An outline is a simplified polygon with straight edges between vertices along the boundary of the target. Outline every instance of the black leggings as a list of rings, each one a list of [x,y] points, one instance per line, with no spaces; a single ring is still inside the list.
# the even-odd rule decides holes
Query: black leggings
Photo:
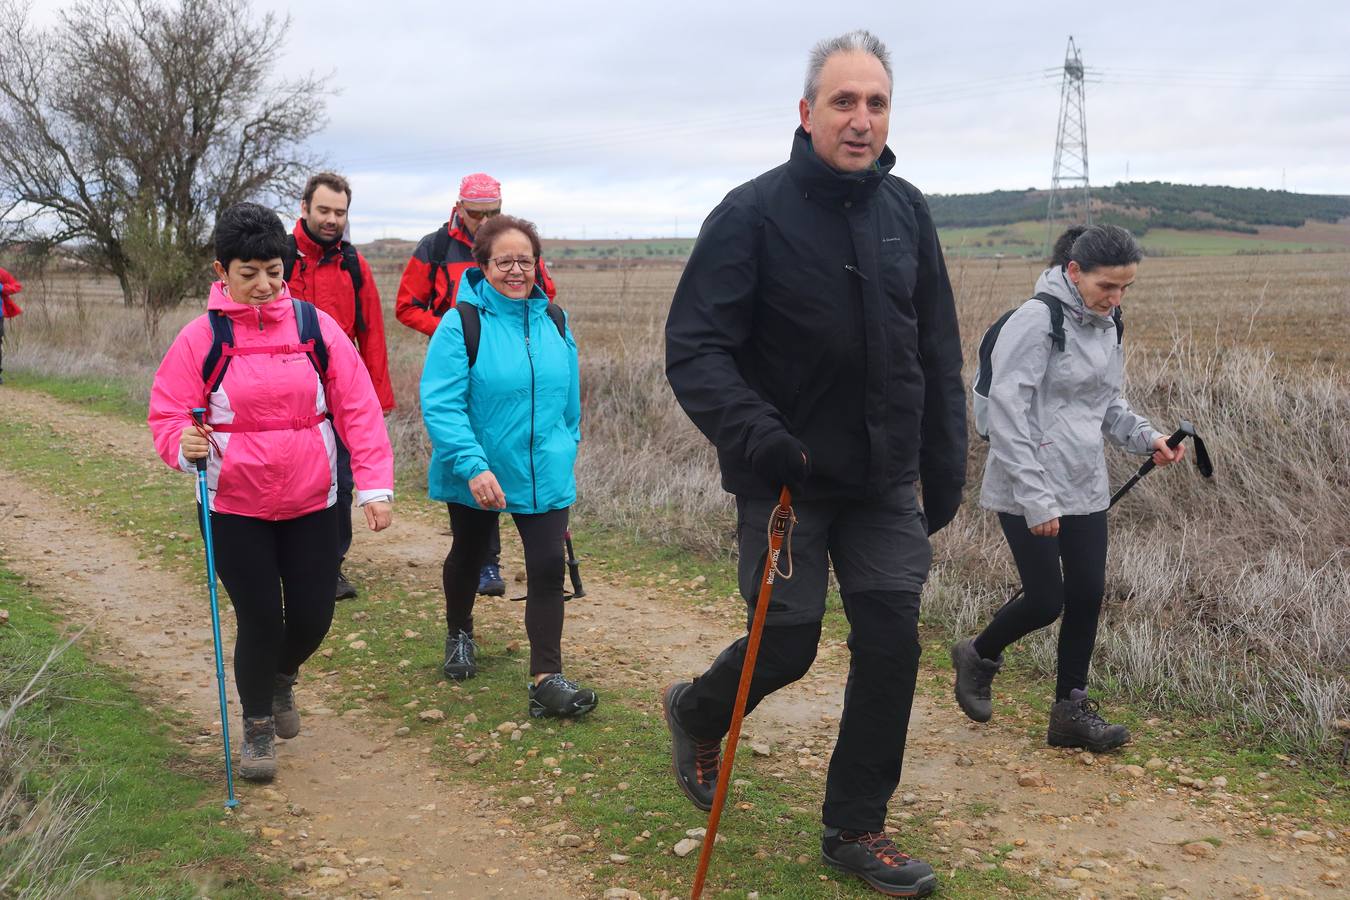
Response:
[[[1033,536],[1023,517],[1000,512],[999,519],[1021,578],[1024,594],[999,610],[984,631],[974,639],[975,649],[986,659],[997,659],[1005,648],[1031,632],[1049,625],[1063,614],[1058,644],[1056,699],[1067,699],[1073,688],[1085,690],[1104,590],[1107,543],[1106,511],[1085,515],[1060,517],[1060,534],[1056,537]]]
[[[564,537],[569,522],[569,508],[564,508],[537,514],[511,514],[524,548],[527,588],[525,624],[530,644],[530,671],[531,675],[562,672],[561,638],[564,618],[563,590],[565,570]],[[452,503],[448,506],[451,523],[452,544],[443,566],[443,588],[445,593],[447,626],[451,635],[460,630],[473,635],[473,612],[480,570],[498,524],[499,513]]]
[[[235,679],[245,717],[271,716],[274,679],[278,673],[292,675],[319,648],[332,623],[338,565],[335,506],[294,519],[271,521],[244,516],[212,513],[211,519],[217,572],[235,610],[238,625],[234,656]]]

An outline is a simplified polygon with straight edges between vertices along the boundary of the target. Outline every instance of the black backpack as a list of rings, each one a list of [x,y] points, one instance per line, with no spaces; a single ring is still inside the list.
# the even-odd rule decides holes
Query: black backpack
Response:
[[[989,440],[988,417],[989,393],[993,377],[992,353],[1001,330],[1007,321],[1020,306],[1003,313],[987,330],[980,343],[978,355],[978,364],[972,390],[974,421],[977,434],[985,440]],[[1051,322],[1050,336],[1053,349],[1060,352],[1065,350],[1064,312],[1060,299],[1048,293],[1038,293],[1032,298],[1045,304],[1049,311]],[[1118,305],[1112,312],[1112,318],[1115,324],[1118,345],[1122,342],[1124,326],[1121,309]]]
[[[359,333],[366,330],[360,295],[363,287],[363,280],[358,252],[349,242],[343,240],[340,244],[341,261],[340,266],[349,276],[353,288],[355,329]],[[284,280],[290,281],[299,257],[298,249],[295,237],[293,233],[287,237],[287,247],[283,256]]]
[[[460,313],[464,341],[470,368],[475,364],[481,336],[481,321],[478,308],[469,302],[455,307]],[[550,302],[546,309],[546,313],[557,329],[560,336],[566,341],[566,328],[564,312],[557,304]]]
[[[435,312],[440,298],[437,294],[436,281],[439,273],[446,270],[451,240],[449,229],[450,224],[448,220],[437,232],[430,251],[429,290],[426,305],[427,310],[438,316],[444,314]],[[454,289],[454,285],[450,284],[447,277],[447,297]]]
[[[208,315],[213,337],[212,345],[203,363],[202,372],[203,381],[208,396],[219,388],[233,354],[234,342],[233,323],[226,314],[218,310],[209,310]],[[309,302],[294,298],[292,300],[300,345],[294,349],[307,355],[322,380],[326,375],[329,357],[320,328],[317,309]],[[278,348],[256,348],[264,351]]]

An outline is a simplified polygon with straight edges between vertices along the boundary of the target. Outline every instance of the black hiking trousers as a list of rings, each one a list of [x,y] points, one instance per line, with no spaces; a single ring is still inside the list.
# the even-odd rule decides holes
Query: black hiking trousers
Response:
[[[565,570],[564,537],[569,522],[569,507],[536,514],[513,513],[512,517],[523,544],[527,587],[525,626],[530,645],[530,675],[562,672],[561,638],[564,620],[564,584]],[[443,589],[445,594],[447,628],[451,635],[461,630],[473,636],[473,613],[481,566],[490,547],[499,544],[499,512],[448,502],[452,536],[451,548],[443,564]]]
[[[334,611],[338,561],[334,536],[338,509],[330,507],[294,519],[273,521],[246,516],[212,513],[211,520],[217,573],[234,608],[238,627],[234,655],[235,678],[244,717],[271,716],[275,676],[280,673],[292,676],[321,645],[331,625]]]
[[[996,659],[1008,646],[1035,630],[1049,626],[1063,615],[1058,642],[1056,700],[1068,699],[1073,688],[1086,690],[1104,591],[1108,535],[1106,510],[1091,514],[1060,517],[1060,535],[1052,537],[1033,536],[1024,517],[1000,512],[999,519],[1023,584],[1024,594],[996,612],[988,626],[974,640],[974,648],[985,659]]]
[[[847,644],[851,656],[837,741],[829,765],[822,816],[824,826],[877,833],[883,829],[888,801],[899,783],[921,648],[918,638],[920,595],[931,562],[931,550],[912,484],[870,501],[794,503],[797,522],[790,541],[792,578],[776,580],[747,702],[747,715],[769,694],[800,679],[810,668],[817,653],[831,562],[838,580],[849,628]],[[673,713],[683,729],[700,738],[719,741],[728,731],[748,640],[743,637],[728,646],[682,696]],[[741,592],[753,611],[767,552],[766,526],[775,501],[738,499],[738,534]],[[814,707],[802,711],[804,718],[818,721],[820,710]]]

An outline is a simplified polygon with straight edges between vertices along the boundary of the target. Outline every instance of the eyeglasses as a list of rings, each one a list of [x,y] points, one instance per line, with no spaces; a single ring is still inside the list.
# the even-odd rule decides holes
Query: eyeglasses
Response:
[[[534,270],[536,265],[536,260],[528,257],[500,257],[492,259],[498,270],[504,273],[509,272],[518,265],[523,273],[528,273]]]
[[[466,208],[461,206],[459,212],[463,215],[476,221],[493,217],[501,213],[501,207],[477,210]]]

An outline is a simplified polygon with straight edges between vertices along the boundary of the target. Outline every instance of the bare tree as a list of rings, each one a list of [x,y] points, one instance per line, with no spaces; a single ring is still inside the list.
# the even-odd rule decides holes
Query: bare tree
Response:
[[[163,311],[176,305],[205,277],[214,218],[227,206],[247,199],[267,202],[295,194],[301,178],[315,164],[302,147],[325,123],[325,89],[312,73],[288,80],[272,77],[291,21],[255,11],[243,0],[79,0],[61,14],[58,24],[44,31],[34,28],[22,0],[0,0],[0,216],[117,278],[127,304],[144,307],[148,332],[154,333]]]

